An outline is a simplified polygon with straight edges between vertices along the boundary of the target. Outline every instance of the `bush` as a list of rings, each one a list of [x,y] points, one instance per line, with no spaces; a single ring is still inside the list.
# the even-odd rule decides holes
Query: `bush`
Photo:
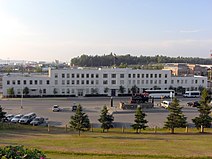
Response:
[[[0,158],[17,159],[46,159],[46,157],[43,152],[39,151],[41,150],[33,149],[29,149],[25,148],[22,146],[6,146],[2,148],[0,146]]]

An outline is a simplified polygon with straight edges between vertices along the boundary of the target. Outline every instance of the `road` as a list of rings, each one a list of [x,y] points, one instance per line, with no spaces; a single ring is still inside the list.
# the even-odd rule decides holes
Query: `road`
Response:
[[[76,97],[72,98],[36,98],[24,99],[22,104],[23,108],[21,108],[21,99],[1,99],[0,104],[8,114],[19,114],[17,113],[25,114],[30,112],[34,112],[38,115],[49,119],[48,120],[50,125],[59,126],[64,126],[69,123],[70,117],[75,113],[71,111],[71,107],[74,103],[82,105],[84,112],[88,114],[90,120],[94,127],[99,127],[99,123],[98,120],[101,110],[104,105],[110,106],[110,97],[102,97],[98,98],[90,97]],[[113,106],[114,114],[114,122],[115,127],[129,127],[134,121],[134,111],[120,111],[118,107],[120,101],[125,102],[129,102],[129,97],[116,97],[113,99],[114,107]],[[161,101],[160,99],[156,99],[154,108],[143,110],[147,115],[146,119],[148,120],[148,127],[163,127],[167,116],[170,113],[165,109],[158,106]],[[189,107],[185,104],[189,101],[195,101],[200,99],[184,98],[179,98],[181,107],[183,105],[183,111],[185,115],[190,126],[193,126],[191,119],[199,115],[197,108]],[[52,112],[51,107],[56,104],[64,109],[60,112]]]

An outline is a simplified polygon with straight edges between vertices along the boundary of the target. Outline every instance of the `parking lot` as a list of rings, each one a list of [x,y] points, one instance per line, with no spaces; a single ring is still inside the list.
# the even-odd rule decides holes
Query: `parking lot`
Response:
[[[35,112],[39,116],[47,118],[50,125],[55,126],[64,126],[69,123],[70,117],[75,113],[71,111],[71,109],[74,103],[82,105],[83,109],[88,115],[91,122],[94,127],[99,127],[99,123],[98,120],[101,110],[104,105],[110,106],[110,97],[100,97],[96,98],[92,97],[75,97],[71,98],[38,98],[22,99],[22,109],[21,106],[21,99],[1,99],[0,104],[8,114],[20,114],[18,113],[25,114],[31,112]],[[113,99],[114,107],[111,109],[115,112],[113,113],[114,117],[115,127],[129,127],[134,121],[134,111],[124,110],[119,110],[119,102],[128,102],[130,97],[116,97]],[[165,109],[159,106],[161,101],[160,99],[156,99],[154,104],[154,108],[143,110],[147,115],[146,119],[148,120],[148,127],[163,127],[164,123],[169,112]],[[190,126],[193,126],[191,119],[198,115],[197,108],[187,106],[187,102],[191,101],[195,101],[200,100],[195,98],[179,98],[181,107],[183,105],[183,111],[185,115]],[[52,112],[52,106],[56,104],[62,108],[62,111],[58,112]]]

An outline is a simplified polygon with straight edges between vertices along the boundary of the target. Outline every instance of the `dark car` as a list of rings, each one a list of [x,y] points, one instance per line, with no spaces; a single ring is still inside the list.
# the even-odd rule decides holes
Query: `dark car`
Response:
[[[192,107],[196,107],[201,105],[200,104],[199,101],[196,101],[192,102],[188,102],[187,105]]]
[[[30,125],[36,126],[44,123],[45,121],[46,120],[42,117],[37,117],[33,119],[30,123]]]
[[[13,114],[8,114],[8,116],[7,114],[3,120],[5,122],[10,122],[15,115]]]

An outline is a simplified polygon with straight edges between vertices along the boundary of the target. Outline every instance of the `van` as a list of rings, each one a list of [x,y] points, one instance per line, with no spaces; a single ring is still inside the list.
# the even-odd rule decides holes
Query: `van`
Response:
[[[22,117],[21,118],[19,121],[19,123],[24,124],[29,124],[36,116],[36,114],[34,113],[29,113],[27,114]]]
[[[184,98],[188,97],[186,98],[199,98],[200,96],[200,91],[186,91],[184,95],[183,96]]]
[[[170,106],[171,102],[167,101],[162,101],[161,103],[161,107],[166,108],[168,108]]]

